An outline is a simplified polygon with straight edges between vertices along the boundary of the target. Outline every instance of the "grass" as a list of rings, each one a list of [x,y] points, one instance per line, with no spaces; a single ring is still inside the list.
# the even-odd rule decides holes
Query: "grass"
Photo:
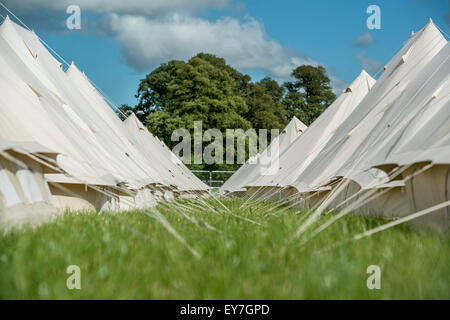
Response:
[[[197,211],[189,212],[190,216],[217,228],[220,232],[210,230],[202,223],[195,225],[171,209],[160,206],[160,210],[175,229],[202,257],[198,259],[157,221],[142,212],[129,212],[117,214],[67,213],[38,228],[27,228],[0,236],[0,299],[253,299],[450,299],[450,240],[443,235],[417,231],[401,226],[378,233],[371,237],[324,251],[319,250],[332,244],[348,239],[353,235],[384,222],[359,216],[346,216],[303,246],[297,241],[291,241],[291,237],[305,216],[293,210],[286,210],[274,216],[264,217],[269,205],[238,210],[242,200],[224,200],[233,213],[261,222],[263,226],[252,224],[227,214]],[[68,290],[66,286],[66,267],[77,264],[81,269],[81,290]],[[366,272],[368,265],[378,265],[381,269],[381,290],[369,290],[365,284],[369,276]]]

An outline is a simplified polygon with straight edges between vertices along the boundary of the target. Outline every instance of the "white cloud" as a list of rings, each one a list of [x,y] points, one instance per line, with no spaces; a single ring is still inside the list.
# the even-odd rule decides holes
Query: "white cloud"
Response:
[[[158,16],[172,12],[179,11],[192,11],[205,8],[222,8],[230,3],[232,0],[6,0],[5,4],[11,8],[23,12],[38,9],[43,9],[60,11],[65,12],[68,5],[79,5],[82,11],[101,13],[136,14],[151,16]]]
[[[369,73],[373,75],[377,73],[383,66],[383,62],[375,60],[373,60],[367,57],[364,51],[360,52],[359,52],[355,55],[360,64],[361,68],[366,70]]]
[[[111,28],[116,35],[116,39],[121,43],[124,55],[128,64],[139,70],[146,71],[164,62],[174,59],[187,59],[201,52],[212,53],[224,58],[233,66],[242,69],[260,69],[275,77],[282,78],[287,78],[295,67],[302,64],[318,64],[310,58],[291,52],[282,46],[276,41],[268,37],[262,25],[253,18],[248,17],[242,22],[236,19],[225,17],[213,22],[200,18],[184,15],[175,14],[159,19],[152,19],[136,16],[111,14]]]
[[[372,33],[368,32],[367,32],[362,35],[356,37],[354,41],[354,44],[359,47],[368,47],[374,43],[375,41],[374,37],[373,37]]]
[[[55,32],[67,31],[63,20],[67,6],[75,4],[80,6],[82,13],[98,13],[97,18],[84,21],[82,30],[88,32],[100,32],[112,36],[121,45],[126,64],[139,71],[148,72],[162,63],[175,59],[186,60],[200,52],[212,53],[224,58],[231,65],[243,71],[260,70],[280,81],[287,80],[295,67],[304,64],[318,65],[318,63],[306,56],[285,47],[267,35],[263,25],[252,17],[247,16],[243,19],[224,17],[214,21],[194,16],[197,11],[208,8],[223,8],[233,3],[233,0],[57,0],[3,0],[5,4],[18,13],[34,26]],[[346,86],[343,81],[331,76],[333,86],[337,91]],[[242,15],[245,10],[245,5],[237,3],[236,8]],[[47,15],[53,19],[41,18]]]
[[[338,96],[349,86],[349,83],[344,80],[340,79],[335,76],[330,76],[330,80],[332,88],[334,93]]]

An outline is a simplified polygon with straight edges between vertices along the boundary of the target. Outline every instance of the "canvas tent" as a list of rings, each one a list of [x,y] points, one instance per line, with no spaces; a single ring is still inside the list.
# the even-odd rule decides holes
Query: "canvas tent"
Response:
[[[52,152],[37,144],[29,143],[23,143],[5,140],[0,135],[0,228],[3,229],[24,224],[35,224],[50,218],[55,212],[51,195],[43,174],[43,170],[41,164],[28,156],[31,153],[44,152],[48,154]]]
[[[198,192],[205,192],[209,187],[199,179],[184,165],[180,159],[176,157],[170,149],[160,140],[156,137],[152,135],[136,116],[133,112],[125,121],[124,123],[130,134],[130,140],[135,146],[141,150],[148,159],[152,159],[153,165],[157,168],[158,172],[166,177],[170,184],[176,187],[177,192],[181,193]]]
[[[278,157],[300,136],[306,131],[307,126],[294,116],[286,127],[271,143],[266,149],[249,160],[224,183],[220,190],[221,193],[236,193],[245,191],[244,187],[248,186],[254,181],[258,180],[261,175],[272,175],[277,173],[278,165]],[[266,192],[270,192],[267,189]]]
[[[410,37],[403,47],[386,66],[377,83],[364,72],[353,83],[313,124],[280,155],[278,174],[271,176],[262,174],[254,180],[236,176],[234,180],[245,179],[244,187],[249,189],[284,188],[285,198],[296,195],[303,205],[318,209],[358,210],[391,218],[397,218],[449,201],[450,122],[449,85],[448,81],[449,67],[449,50],[447,42],[431,20],[424,28]],[[416,221],[421,224],[435,225],[448,230],[450,213],[448,206]]]
[[[310,126],[306,132],[286,149],[280,156],[280,164],[278,173],[275,175],[260,176],[259,179],[254,180],[251,186],[269,186],[286,187],[292,185],[293,181],[304,171],[307,166],[314,162],[317,156],[328,142],[334,135],[336,131],[342,123],[353,111],[374,85],[375,81],[363,70],[357,78],[353,82]]]
[[[172,179],[155,166],[155,161],[132,143],[133,136],[81,71],[73,63],[65,73],[60,63],[47,50],[34,32],[25,29],[12,22],[7,16],[0,28],[0,111],[8,126],[0,129],[6,138],[27,141],[34,141],[55,152],[53,165],[59,170],[46,169],[45,176],[49,182],[55,205],[59,208],[107,210],[119,210],[137,207],[147,207],[155,204],[157,187],[169,190],[176,188],[172,183]]]
[[[383,142],[379,136],[371,134],[372,130],[376,129],[382,119],[388,119],[392,105],[401,95],[414,78],[421,77],[423,69],[427,64],[445,45],[446,41],[431,21],[421,31],[412,36],[400,51],[389,63],[376,83],[352,113],[338,128],[331,138],[314,160],[296,179],[293,185],[297,188],[307,191],[326,185],[339,177],[358,179],[357,175],[365,175],[371,169],[363,163],[369,159],[361,154],[370,152],[374,153],[373,145],[364,144],[369,140],[373,141],[380,146]],[[360,182],[365,182],[370,186],[372,179],[359,178]],[[379,183],[387,182],[386,175]],[[384,175],[378,171],[373,176]]]
[[[419,211],[446,201],[450,199],[449,187],[450,179],[450,80],[448,76],[450,72],[450,47],[448,42],[423,69],[420,76],[412,80],[399,98],[391,107],[388,114],[372,132],[371,137],[378,135],[385,143],[379,147],[379,151],[369,155],[367,166],[375,167],[383,170],[404,183],[405,199],[405,210],[397,214],[400,216]],[[446,207],[435,212],[422,219],[417,220],[417,223],[438,226],[447,230],[450,225],[450,208]]]
[[[291,184],[307,165],[311,163],[330,139],[339,126],[352,112],[363,98],[370,90],[376,81],[372,78],[363,70],[350,86],[322,113],[320,117],[310,125],[307,130],[279,153],[279,162],[274,174],[264,174],[264,172],[252,176],[252,179],[246,179],[241,187],[246,187],[251,192],[258,192],[258,198],[264,198],[265,192],[258,191],[263,189],[270,190],[278,189],[279,193],[271,192],[279,197],[291,197],[300,191],[290,187]]]
[[[448,182],[449,141],[448,134],[450,130],[449,117],[449,104],[448,61],[449,51],[447,42],[435,26],[431,20],[422,30],[412,36],[400,51],[389,63],[375,85],[360,103],[352,114],[342,124],[324,148],[296,179],[292,184],[299,192],[303,192],[302,197],[311,199],[307,205],[321,209],[330,208],[359,210],[392,218],[404,216],[449,200],[446,186]],[[449,212],[447,207],[416,221],[417,223],[437,226],[444,229],[449,229]],[[430,168],[420,173],[427,164]]]
[[[342,125],[322,152],[297,180],[294,185],[302,190],[315,192],[319,188],[341,180],[330,191],[323,193],[317,207],[342,209],[350,206],[354,209],[377,214],[387,217],[395,217],[407,215],[417,211],[418,194],[414,195],[405,188],[405,184],[411,184],[414,180],[404,180],[407,172],[390,178],[392,166],[384,166],[384,171],[377,161],[385,162],[398,145],[399,141],[409,141],[410,145],[417,146],[426,136],[425,131],[415,131],[420,128],[416,119],[426,120],[432,115],[429,103],[435,94],[445,88],[446,84],[442,82],[433,86],[433,79],[439,76],[438,69],[446,78],[449,74],[445,67],[448,56],[445,49],[447,42],[431,21],[421,31],[412,36],[400,51],[386,67],[384,72],[371,91],[363,100],[352,115]],[[448,116],[445,112],[446,107],[435,108],[435,115],[443,121],[433,123],[434,128],[428,127],[429,132],[448,132]],[[420,157],[410,155],[406,157],[413,163],[420,162]],[[434,188],[430,179],[421,187]],[[441,94],[443,106],[448,105],[448,98]],[[420,147],[416,154],[427,154]],[[445,188],[441,188],[440,194],[445,193]],[[445,228],[448,222],[439,224]],[[427,86],[431,86],[429,91],[424,91]],[[361,204],[353,206],[357,200]],[[441,179],[448,179],[443,174]],[[446,199],[443,194],[439,199]],[[435,153],[438,149],[431,148]],[[431,201],[432,197],[426,197]]]
[[[58,63],[45,49],[33,33],[16,25],[7,18],[0,28],[0,63],[2,72],[0,77],[2,84],[0,88],[2,112],[5,116],[11,127],[21,127],[20,134],[27,132],[32,139],[49,148],[58,152],[57,159],[57,165],[70,176],[59,173],[49,173],[47,177],[52,183],[64,184],[65,189],[71,189],[75,184],[113,186],[118,182],[108,170],[109,162],[105,165],[100,162],[102,147],[96,139],[90,127],[75,113],[75,109],[66,96],[56,87],[65,82],[65,74]],[[95,191],[87,190],[82,194],[88,198],[97,197]],[[82,209],[86,207],[72,207],[73,202],[67,205],[74,209]],[[55,80],[51,73],[55,73],[59,79]],[[63,201],[54,201],[58,205]],[[53,195],[58,198],[60,194]],[[16,132],[9,135],[15,136]],[[63,199],[70,196],[66,195]]]

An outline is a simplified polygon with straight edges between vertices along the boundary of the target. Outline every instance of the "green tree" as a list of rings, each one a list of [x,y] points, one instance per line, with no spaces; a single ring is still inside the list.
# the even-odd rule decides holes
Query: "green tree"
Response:
[[[136,109],[148,115],[145,120],[149,130],[161,138],[170,146],[177,144],[170,140],[173,130],[180,128],[185,128],[193,131],[195,121],[202,121],[203,129],[216,128],[220,130],[236,128],[247,129],[251,127],[251,123],[243,117],[248,110],[247,104],[239,91],[239,84],[235,78],[237,74],[232,74],[232,68],[226,65],[225,61],[212,55],[201,54],[192,58],[188,62],[172,61],[159,67],[148,75],[141,81],[137,95],[139,102]]]
[[[280,129],[284,128],[286,124],[285,117],[285,111],[282,102],[281,103],[284,92],[284,88],[279,85],[276,81],[269,78],[263,78],[260,82],[248,84],[245,94],[246,102],[248,106],[248,111],[245,118],[250,121],[255,129]]]
[[[283,100],[283,104],[286,111],[286,115],[288,119],[296,116],[300,120],[307,125],[309,125],[334,101],[336,97],[331,88],[329,76],[328,78],[325,68],[321,66],[316,67],[308,65],[302,65],[293,70],[292,75],[295,79],[295,81],[285,83],[284,85],[287,89],[287,93]]]
[[[149,114],[155,113],[156,111],[170,110],[170,106],[175,103],[173,95],[172,86],[177,77],[177,72],[187,64],[182,61],[173,60],[165,64],[162,65],[150,73],[143,79],[140,82],[136,97],[138,99],[138,103],[134,109],[141,121],[145,122]]]
[[[277,81],[274,80],[269,77],[265,77],[265,78],[258,82],[265,86],[267,93],[268,93],[272,96],[274,100],[278,101],[282,101],[285,92],[285,88],[284,87],[279,85]]]
[[[276,81],[268,77],[256,82],[252,82],[250,76],[242,73],[227,64],[225,60],[214,55],[205,53],[200,53],[187,61],[173,60],[161,65],[141,80],[136,96],[138,103],[134,108],[124,105],[119,108],[122,118],[134,111],[142,122],[146,124],[150,131],[161,139],[172,149],[179,141],[171,141],[172,132],[181,128],[188,129],[193,137],[194,121],[202,121],[203,131],[213,128],[221,130],[225,137],[225,129],[282,129],[294,115],[306,124],[310,124],[335,98],[330,87],[328,78],[323,67],[301,66],[295,69],[292,74],[296,80],[280,86]],[[238,165],[190,165],[196,169],[236,169]],[[209,144],[204,142],[203,147]]]

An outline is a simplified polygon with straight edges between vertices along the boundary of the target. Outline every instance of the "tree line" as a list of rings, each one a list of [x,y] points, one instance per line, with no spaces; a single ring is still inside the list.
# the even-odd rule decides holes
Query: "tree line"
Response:
[[[121,116],[134,112],[153,134],[157,136],[172,149],[178,142],[171,140],[172,132],[179,128],[194,129],[194,121],[202,121],[202,130],[216,128],[222,131],[229,129],[283,129],[294,115],[305,124],[310,125],[335,99],[325,68],[321,66],[302,65],[292,71],[293,80],[280,84],[269,76],[253,83],[250,76],[240,72],[226,63],[225,59],[206,53],[200,53],[186,61],[173,60],[159,66],[140,81],[136,96],[138,102],[136,106],[122,105],[120,109]],[[224,170],[235,170],[239,165],[190,165],[191,169]]]

